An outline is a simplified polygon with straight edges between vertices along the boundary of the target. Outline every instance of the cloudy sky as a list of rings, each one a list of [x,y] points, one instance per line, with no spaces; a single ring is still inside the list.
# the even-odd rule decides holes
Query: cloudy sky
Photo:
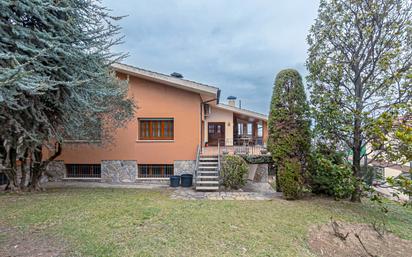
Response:
[[[305,74],[305,63],[307,50],[306,35],[317,14],[318,0],[183,0],[103,0],[103,4],[113,10],[114,15],[129,15],[119,22],[125,36],[124,43],[114,49],[129,53],[129,57],[124,62],[131,65],[167,74],[178,72],[188,79],[219,87],[222,91],[221,101],[226,101],[226,96],[233,95],[242,100],[242,107],[264,113],[268,113],[274,78],[279,71],[285,68],[294,68]]]

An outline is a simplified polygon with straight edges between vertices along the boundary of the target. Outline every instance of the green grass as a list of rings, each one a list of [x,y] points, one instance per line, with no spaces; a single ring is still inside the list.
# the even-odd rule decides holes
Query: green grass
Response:
[[[54,189],[45,193],[18,195],[0,194],[0,225],[16,226],[24,230],[34,229],[60,238],[66,241],[73,254],[84,256],[313,256],[307,245],[307,233],[310,225],[327,223],[332,215],[337,220],[366,223],[377,217],[376,210],[371,205],[321,199],[302,200],[291,202],[277,199],[272,201],[194,201],[170,200],[168,191],[154,191],[127,189]],[[392,204],[388,219],[388,228],[396,234],[405,239],[412,239],[412,210]]]

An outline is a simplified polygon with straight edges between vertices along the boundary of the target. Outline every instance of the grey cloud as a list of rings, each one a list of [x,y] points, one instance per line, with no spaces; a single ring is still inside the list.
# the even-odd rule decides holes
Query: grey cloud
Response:
[[[104,0],[103,4],[113,10],[114,15],[129,15],[118,23],[123,27],[122,32],[125,36],[125,43],[115,48],[116,51],[128,52],[130,56],[124,63],[168,74],[175,71],[182,73],[186,78],[220,87],[222,91],[222,101],[229,95],[235,95],[242,100],[243,107],[264,113],[268,112],[275,74],[285,68],[297,68],[304,76],[306,72],[304,65],[307,51],[306,38],[309,28],[316,16],[318,1],[312,0],[257,0],[253,1],[227,0],[158,0],[144,1],[122,0]]]

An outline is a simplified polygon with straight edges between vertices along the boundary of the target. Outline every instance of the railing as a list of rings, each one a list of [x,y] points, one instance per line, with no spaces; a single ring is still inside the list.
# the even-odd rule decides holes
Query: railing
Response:
[[[220,143],[218,140],[218,156],[217,154],[218,158],[218,168],[217,170],[219,178],[220,176],[221,167],[220,158],[221,154],[220,149]]]
[[[260,138],[250,139],[252,138],[237,138],[233,139],[220,139],[218,145],[220,145],[219,153],[231,154],[248,155],[261,155],[266,153],[267,152],[266,148],[263,144],[263,140]]]
[[[199,164],[200,155],[201,151],[201,147],[199,144],[197,147],[196,161],[195,168],[195,184],[196,186],[197,179],[197,175]]]
[[[66,178],[101,178],[101,165],[99,164],[66,164],[66,168],[67,172],[66,174]]]
[[[171,164],[139,164],[138,167],[138,178],[168,178],[174,174],[174,166]]]

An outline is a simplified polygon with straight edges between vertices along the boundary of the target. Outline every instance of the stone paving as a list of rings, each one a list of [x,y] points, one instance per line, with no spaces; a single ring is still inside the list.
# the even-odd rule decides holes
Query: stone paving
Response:
[[[252,192],[232,191],[212,192],[208,192],[196,191],[192,188],[177,188],[171,195],[171,199],[190,200],[272,200],[276,198],[281,198],[281,193],[275,192]]]

